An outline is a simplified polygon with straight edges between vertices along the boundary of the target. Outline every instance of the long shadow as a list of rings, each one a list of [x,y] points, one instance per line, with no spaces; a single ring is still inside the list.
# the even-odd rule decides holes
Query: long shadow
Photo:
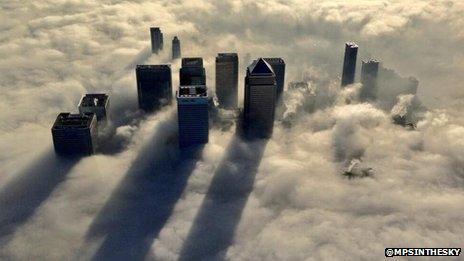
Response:
[[[0,245],[6,241],[16,230],[20,226],[26,222],[35,212],[40,206],[51,194],[58,185],[65,180],[67,175],[72,167],[79,161],[79,157],[65,158],[58,156],[51,149],[23,171],[19,173],[9,182],[0,188]]]
[[[239,222],[244,208],[250,194],[253,188],[255,176],[268,140],[245,140],[237,133],[233,138],[227,149],[227,154],[218,167],[216,171],[206,196],[183,245],[180,254],[179,260],[210,260],[208,259],[223,260],[227,249],[233,241],[234,233]]]
[[[176,141],[177,125],[173,119],[160,124],[150,141],[140,152],[125,176],[108,200],[92,223],[87,233],[84,245],[98,244],[100,240],[102,241],[91,260],[144,260],[154,240],[169,218],[177,201],[181,196],[186,186],[188,178],[194,169],[197,161],[200,159],[203,146],[183,150],[179,150]],[[85,256],[88,247],[83,248],[84,253],[78,253],[81,257]]]

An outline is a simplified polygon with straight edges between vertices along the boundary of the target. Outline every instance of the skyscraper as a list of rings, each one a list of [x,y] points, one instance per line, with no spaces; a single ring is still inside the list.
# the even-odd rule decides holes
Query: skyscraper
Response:
[[[181,57],[181,51],[180,42],[177,36],[175,36],[172,41],[172,60],[177,59]]]
[[[276,77],[276,102],[278,102],[279,104],[284,89],[285,79],[285,61],[281,58],[264,58],[269,65],[271,65]]]
[[[247,74],[245,78],[245,90],[244,113],[245,127],[250,135],[265,138],[272,136],[276,102],[276,77],[272,67],[262,58],[257,59],[247,69]]]
[[[157,53],[161,50],[163,49],[163,34],[160,29],[159,27],[152,27],[150,28],[151,40],[151,45],[152,53]]]
[[[355,43],[349,42],[348,41],[345,45],[345,51],[342,76],[341,85],[344,86],[351,84],[353,84],[355,79],[356,63],[357,57],[358,47]]]
[[[51,130],[52,132],[54,148],[56,153],[60,155],[90,155],[94,153],[97,135],[97,120],[94,113],[73,114],[69,113],[60,113],[57,118]]]
[[[139,108],[148,111],[153,111],[166,104],[170,104],[172,97],[172,86],[171,69],[170,65],[137,65],[136,72],[138,95]]]
[[[107,115],[109,108],[109,96],[106,94],[87,94],[82,97],[80,102],[79,103],[78,107],[81,114],[86,113],[95,113],[96,116],[98,121],[101,121],[106,119],[108,115]]]
[[[238,57],[237,53],[219,53],[216,59],[216,94],[218,98],[220,106],[228,109],[237,107],[238,89]]]
[[[362,87],[360,91],[360,97],[361,101],[374,100],[376,99],[377,95],[377,79],[379,67],[379,62],[376,60],[370,60],[368,61],[362,61],[361,82],[363,86]]]
[[[203,66],[203,59],[198,57],[193,58],[182,58],[182,66],[180,70],[180,86],[201,85],[206,85],[206,75],[205,70]]]
[[[208,113],[209,103],[206,85],[191,85],[189,86],[180,86],[177,94],[178,116],[179,140],[179,147],[186,147],[209,142],[208,141],[209,131],[209,111]]]

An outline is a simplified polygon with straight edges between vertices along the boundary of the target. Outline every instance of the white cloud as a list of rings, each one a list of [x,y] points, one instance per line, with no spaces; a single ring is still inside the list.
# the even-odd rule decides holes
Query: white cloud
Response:
[[[96,253],[129,257],[131,253],[151,259],[172,260],[202,244],[210,247],[196,252],[211,257],[224,257],[234,260],[291,260],[376,259],[384,257],[384,247],[458,247],[464,243],[462,224],[464,171],[464,125],[462,96],[464,23],[462,2],[437,0],[420,3],[405,1],[276,1],[115,1],[109,2],[48,0],[39,2],[7,1],[0,3],[5,15],[0,18],[0,122],[0,196],[0,204],[0,258],[16,260],[35,259],[87,259]],[[211,128],[210,141],[203,149],[201,158],[182,161],[175,148],[175,105],[154,115],[143,116],[137,110],[134,64],[169,62],[171,38],[175,35],[180,37],[183,55],[204,57],[209,87],[214,88],[214,57],[217,52],[237,51],[240,56],[282,56],[287,62],[286,81],[308,81],[311,91],[292,90],[286,94],[287,111],[282,122],[276,121],[273,138],[266,142],[246,142],[234,135],[235,129]],[[93,91],[110,92],[113,112],[106,136],[104,152],[71,164],[61,162],[52,156],[50,127],[59,111],[74,111],[81,94]],[[358,103],[359,83],[340,91],[338,77],[342,68],[343,42],[353,40],[360,44],[359,59],[373,57],[402,75],[415,75],[420,81],[418,97],[429,109],[418,117],[417,129],[409,130],[393,124],[390,111],[411,105],[403,95],[406,87],[388,79],[381,81],[378,104]],[[165,37],[165,49],[159,56],[149,56],[149,26],[161,26]],[[375,174],[365,178],[349,179],[341,175],[353,160],[359,160],[364,168],[372,168]],[[94,238],[89,239],[88,234],[108,212],[117,216],[109,215]],[[169,173],[176,179],[176,170],[187,175],[171,184],[158,176]],[[172,65],[174,88],[178,82],[177,63]],[[240,64],[240,90],[243,85],[244,64]],[[166,220],[152,220],[159,209]],[[176,191],[158,198],[163,188]],[[419,103],[410,113],[423,112]],[[204,238],[190,240],[199,231]],[[25,199],[30,205],[15,206]]]

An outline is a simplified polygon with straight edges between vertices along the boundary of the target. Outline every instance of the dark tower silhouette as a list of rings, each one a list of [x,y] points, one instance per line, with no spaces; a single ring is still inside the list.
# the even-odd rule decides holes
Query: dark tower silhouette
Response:
[[[95,113],[96,116],[98,121],[103,121],[107,119],[108,118],[109,106],[109,96],[106,94],[101,93],[103,94],[87,94],[82,97],[80,102],[78,106],[80,114],[81,113]]]
[[[163,49],[163,34],[160,29],[159,27],[152,27],[150,28],[151,40],[151,45],[152,53],[157,53],[161,50]]]
[[[149,112],[157,109],[166,104],[170,104],[172,97],[172,86],[171,69],[170,65],[137,65],[136,72],[138,96],[139,108]]]
[[[179,147],[185,147],[206,143],[208,142],[209,134],[209,101],[206,85],[192,85],[190,86],[179,86],[179,89],[177,93],[178,118],[179,138]]]
[[[269,65],[271,65],[272,68],[275,74],[276,80],[276,102],[279,103],[283,92],[284,91],[285,77],[285,61],[281,58],[264,58]]]
[[[262,138],[268,138],[272,136],[276,102],[276,77],[272,68],[263,58],[259,58],[252,63],[247,69],[247,74],[245,78],[245,89],[244,112],[245,128],[249,135]]]
[[[90,155],[94,153],[97,135],[97,119],[94,113],[73,114],[69,113],[60,113],[57,118],[51,130],[52,132],[54,148],[56,153],[60,155]]]
[[[177,36],[175,36],[172,41],[172,59],[179,59],[181,56],[181,50],[180,41]]]
[[[360,97],[361,101],[368,101],[368,100],[372,101],[376,99],[377,95],[377,79],[379,68],[379,62],[376,60],[371,60],[367,61],[362,61],[361,82],[363,85],[360,91]]]
[[[237,53],[219,53],[216,59],[216,94],[218,98],[220,106],[228,109],[237,107],[238,93],[238,57]]]
[[[199,85],[206,85],[206,75],[205,70],[203,66],[203,59],[198,57],[193,58],[182,58],[182,66],[180,70],[180,86]]]
[[[351,84],[353,84],[355,79],[356,63],[357,57],[358,47],[355,43],[349,42],[345,44],[345,51],[343,67],[343,71],[342,75],[341,86],[345,86]]]

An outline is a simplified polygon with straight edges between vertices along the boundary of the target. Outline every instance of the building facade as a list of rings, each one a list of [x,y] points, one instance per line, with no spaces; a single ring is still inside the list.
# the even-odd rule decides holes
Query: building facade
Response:
[[[246,130],[251,136],[266,138],[272,136],[276,103],[276,77],[272,67],[262,58],[257,59],[247,69],[247,73],[245,79],[244,122]]]
[[[90,155],[94,153],[97,136],[97,119],[94,113],[73,114],[69,113],[60,113],[57,118],[51,130],[55,152],[60,155]]]
[[[151,42],[151,47],[152,53],[157,53],[163,49],[163,34],[160,29],[159,27],[152,27],[150,28]]]
[[[172,60],[181,58],[181,50],[180,41],[177,36],[175,36],[172,41]]]
[[[203,66],[203,59],[198,57],[192,58],[182,58],[182,66],[180,69],[180,85],[183,86],[201,85],[206,85],[206,74],[205,70]]]
[[[158,109],[163,106],[171,103],[172,97],[172,84],[171,69],[170,65],[137,65],[136,70],[138,97],[139,108],[148,112]]]
[[[78,105],[79,112],[82,114],[85,113],[94,113],[96,116],[98,121],[102,121],[107,119],[108,118],[109,106],[109,96],[106,94],[85,94],[81,99]]]
[[[280,103],[282,95],[284,90],[285,78],[285,66],[286,68],[285,61],[281,58],[264,58],[267,63],[271,66],[275,74],[276,80],[276,100],[278,104]]]
[[[189,146],[207,143],[209,138],[209,102],[206,85],[191,85],[189,86],[180,86],[177,93],[178,119],[179,143],[179,147],[187,147]]]
[[[343,68],[341,84],[342,87],[351,84],[353,84],[355,80],[356,65],[357,57],[358,47],[355,43],[349,42],[348,41],[345,45],[345,52],[344,57]]]
[[[360,97],[361,101],[372,101],[376,100],[377,96],[377,80],[379,68],[379,61],[375,60],[369,60],[367,61],[362,61],[361,76],[361,82],[363,86],[360,91]]]
[[[238,57],[237,53],[219,53],[216,59],[216,75],[215,79],[216,89],[216,94],[219,101],[219,106],[224,108],[231,109],[237,107],[238,93]]]

